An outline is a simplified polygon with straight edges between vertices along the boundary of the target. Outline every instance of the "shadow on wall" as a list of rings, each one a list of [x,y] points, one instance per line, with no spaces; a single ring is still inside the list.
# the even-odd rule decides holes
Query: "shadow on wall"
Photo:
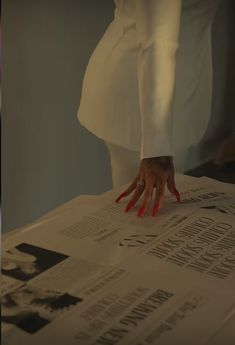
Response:
[[[212,159],[215,158],[220,143],[229,136],[235,129],[235,87],[234,89],[235,81],[235,46],[234,42],[235,20],[235,4],[233,0],[221,1],[220,9],[217,13],[213,27],[213,39],[212,43],[213,55],[213,91],[212,116],[203,140],[200,145],[200,153],[202,157],[207,157],[209,152]]]

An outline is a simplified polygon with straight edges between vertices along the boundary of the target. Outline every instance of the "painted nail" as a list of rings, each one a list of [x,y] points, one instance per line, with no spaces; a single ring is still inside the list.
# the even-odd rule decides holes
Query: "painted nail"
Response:
[[[181,199],[180,194],[176,189],[175,191],[175,195],[178,202],[181,202]]]
[[[152,210],[152,215],[153,217],[156,216],[156,215],[158,212],[160,208],[160,204],[155,205],[157,206]]]
[[[126,207],[125,209],[125,213],[126,212],[130,211],[134,204],[131,202],[129,202]]]
[[[137,214],[138,216],[142,217],[144,214],[146,210],[146,206],[145,208],[144,206],[140,208]]]
[[[114,201],[117,203],[124,197],[127,195],[125,192],[123,193],[121,193],[117,199]]]

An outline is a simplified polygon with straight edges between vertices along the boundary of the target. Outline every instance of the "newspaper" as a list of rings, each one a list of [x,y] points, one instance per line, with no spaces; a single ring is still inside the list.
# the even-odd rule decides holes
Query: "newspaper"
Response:
[[[123,211],[128,198],[118,204],[114,202],[116,195],[127,186],[94,197],[82,196],[75,199],[26,227],[17,230],[3,238],[1,300],[2,298],[2,320],[3,340],[5,344],[42,344],[52,340],[59,344],[102,344],[106,345],[121,344],[145,345],[150,344],[206,344],[234,344],[235,298],[234,294],[235,278],[235,231],[234,227],[235,205],[234,186],[205,178],[194,178],[177,174],[177,184],[182,196],[182,203],[177,203],[171,195],[166,194],[164,204],[157,217],[146,216],[140,219],[136,215],[139,204],[129,213]]]

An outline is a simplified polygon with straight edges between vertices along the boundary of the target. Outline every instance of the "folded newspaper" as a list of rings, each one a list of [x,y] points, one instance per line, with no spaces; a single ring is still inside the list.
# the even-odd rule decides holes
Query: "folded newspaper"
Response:
[[[164,204],[157,217],[146,216],[142,218],[136,216],[140,200],[130,213],[123,212],[128,198],[117,204],[113,201],[125,187],[107,192],[98,196],[79,196],[29,225],[11,232],[3,237],[1,298],[2,308],[2,335],[3,345],[39,345],[53,342],[58,345],[125,345],[189,345],[230,345],[235,344],[235,209],[235,186],[203,177],[197,178],[176,174],[177,188],[181,191],[182,202],[178,204],[170,194],[166,194]]]

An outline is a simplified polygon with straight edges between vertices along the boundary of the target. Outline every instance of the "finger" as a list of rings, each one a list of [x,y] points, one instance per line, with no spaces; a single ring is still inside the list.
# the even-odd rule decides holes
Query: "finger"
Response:
[[[174,193],[176,189],[175,183],[174,172],[174,168],[172,167],[170,171],[168,176],[167,183],[168,190],[172,193]]]
[[[180,193],[179,192],[176,188],[174,176],[174,173],[171,172],[167,180],[167,186],[169,191],[176,196],[177,201],[181,201],[180,197]]]
[[[171,193],[175,195],[178,202],[181,202],[181,199],[179,191],[176,188],[174,174],[174,169],[172,166],[172,169],[169,174],[167,181],[167,185],[168,189]]]
[[[123,193],[121,193],[115,201],[117,203],[124,197],[127,195],[124,191]]]
[[[146,187],[144,193],[144,197],[142,205],[138,211],[137,215],[141,217],[145,214],[148,208],[151,201],[154,187],[154,183],[152,181],[148,181],[146,185]]]
[[[180,194],[178,190],[175,190],[175,193],[174,193],[178,202],[181,202],[181,198]]]
[[[132,182],[128,188],[122,193],[121,193],[115,201],[116,202],[118,203],[122,198],[128,195],[136,188],[137,184],[137,183],[139,176],[136,176],[136,177]]]
[[[141,186],[137,186],[135,190],[131,199],[127,205],[125,209],[126,212],[130,211],[132,208],[136,203],[144,191],[144,187]]]
[[[165,186],[165,182],[161,182],[160,184],[159,182],[157,189],[156,187],[155,195],[155,199],[153,208],[152,212],[152,216],[156,216],[156,215],[161,207],[163,202]]]

